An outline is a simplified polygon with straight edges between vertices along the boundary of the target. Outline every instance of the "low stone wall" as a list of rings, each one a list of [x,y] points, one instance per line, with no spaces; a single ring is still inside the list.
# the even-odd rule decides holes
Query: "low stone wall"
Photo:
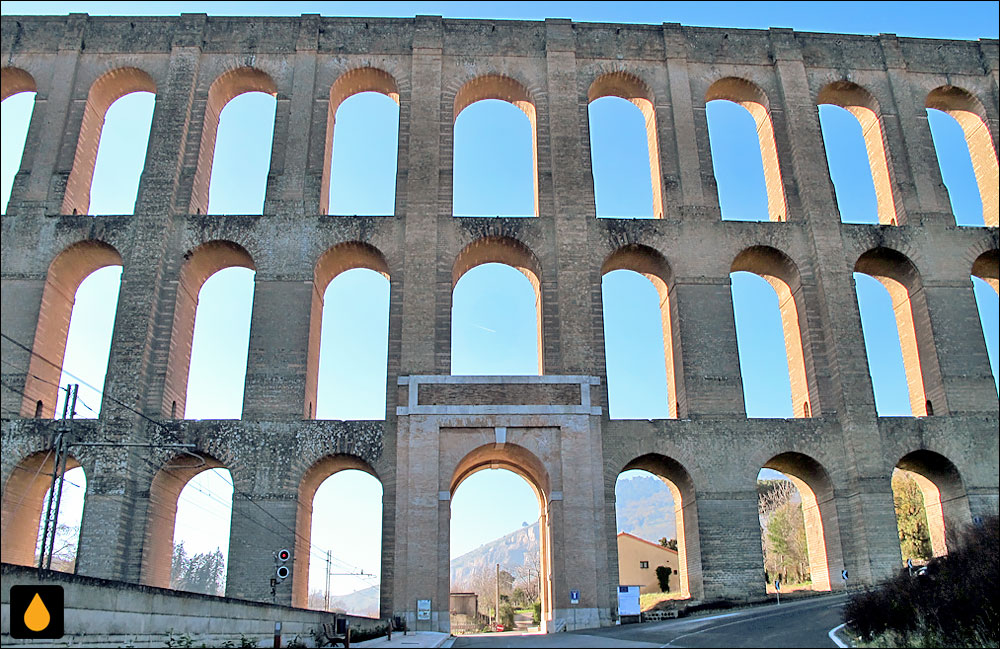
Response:
[[[20,646],[165,647],[172,633],[175,639],[190,636],[192,646],[219,647],[229,643],[239,648],[243,637],[260,647],[272,647],[275,622],[282,622],[282,647],[297,638],[307,646],[315,646],[313,630],[321,629],[324,622],[333,623],[334,615],[330,613],[139,585],[7,564],[1,564],[2,598],[0,602],[0,642],[5,648]],[[61,640],[17,640],[10,637],[10,586],[35,584],[63,586],[65,614],[65,634]],[[353,629],[358,630],[374,625],[378,620],[348,615]]]

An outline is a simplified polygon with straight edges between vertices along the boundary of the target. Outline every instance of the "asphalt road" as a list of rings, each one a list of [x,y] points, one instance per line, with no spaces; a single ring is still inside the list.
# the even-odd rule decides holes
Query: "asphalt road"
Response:
[[[729,647],[836,647],[828,636],[828,631],[842,623],[841,610],[847,596],[840,594],[811,598],[777,605],[772,604],[730,613],[653,623],[637,624],[546,635],[489,634],[459,637],[453,646],[457,648],[488,647]]]

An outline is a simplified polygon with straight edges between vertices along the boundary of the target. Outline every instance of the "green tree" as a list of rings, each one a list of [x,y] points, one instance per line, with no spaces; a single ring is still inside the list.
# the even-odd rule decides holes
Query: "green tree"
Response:
[[[224,595],[224,576],[225,560],[219,548],[207,553],[200,553],[188,556],[182,542],[174,546],[171,569],[171,588],[211,595]]]
[[[659,538],[659,545],[666,548],[677,551],[677,539],[668,539],[665,537]]]
[[[932,555],[927,519],[922,493],[918,484],[907,472],[894,470],[891,482],[902,557],[921,561],[928,560]]]
[[[656,568],[656,574],[660,589],[661,592],[669,592],[670,589],[669,584],[669,580],[672,570],[670,567],[661,565]]]
[[[768,523],[765,547],[766,560],[765,564],[772,576],[779,574],[783,575],[785,580],[791,579],[798,582],[805,581],[809,575],[809,563],[803,513],[800,503],[786,502],[773,511]]]

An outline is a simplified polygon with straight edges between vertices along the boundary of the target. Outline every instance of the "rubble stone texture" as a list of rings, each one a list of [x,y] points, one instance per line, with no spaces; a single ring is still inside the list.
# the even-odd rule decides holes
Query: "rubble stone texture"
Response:
[[[227,595],[269,601],[274,549],[293,548],[293,577],[277,587],[277,602],[305,605],[312,493],[333,471],[361,467],[383,483],[381,615],[407,615],[412,628],[448,630],[450,496],[465,477],[483,467],[509,467],[532,483],[543,509],[544,616],[548,628],[613,624],[618,581],[614,486],[622,469],[643,468],[667,479],[677,501],[681,588],[695,599],[743,601],[763,595],[756,479],[761,466],[786,472],[803,492],[814,577],[819,588],[842,588],[841,569],[857,584],[875,583],[901,565],[889,476],[896,465],[923,477],[937,554],[972,517],[998,512],[998,405],[969,273],[998,286],[998,43],[678,26],[472,20],[298,17],[98,17],[76,14],[60,17],[2,17],[2,95],[37,91],[22,163],[2,225],[2,407],[3,561],[30,565],[44,491],[35,478],[50,471],[56,389],[75,289],[94,268],[124,265],[101,418],[74,426],[77,439],[196,444],[201,464],[166,448],[77,447],[73,458],[88,474],[77,570],[82,574],[155,585],[166,583],[177,492],[199,469],[227,467],[235,483]],[[360,267],[377,270],[391,281],[386,421],[314,421],[322,294],[337,273]],[[487,261],[511,264],[531,280],[539,307],[540,377],[449,377],[452,288],[464,272]],[[453,122],[461,108],[487,97],[512,102],[529,116],[534,140],[536,218],[454,218],[451,205]],[[660,295],[672,418],[652,422],[608,419],[601,275],[624,267],[648,276]],[[183,421],[197,291],[210,274],[233,265],[257,271],[242,421]],[[400,103],[395,213],[381,217],[326,217],[334,112],[343,99],[362,91],[381,91]],[[779,291],[795,403],[793,420],[746,419],[728,274],[736,269],[757,272]],[[656,219],[596,219],[587,103],[608,94],[631,100],[646,117]],[[275,94],[277,108],[263,216],[206,215],[216,128],[226,101],[248,90]],[[115,99],[138,89],[156,93],[156,106],[134,215],[85,216],[104,112]],[[771,222],[721,222],[705,112],[711,99],[730,99],[747,107],[758,126]],[[877,418],[852,277],[857,269],[885,283],[895,305],[915,416]],[[841,224],[823,148],[817,103],[840,104],[860,118],[873,171],[880,225]],[[989,227],[955,227],[924,108],[950,111],[965,129]],[[417,599],[432,599],[431,620],[416,620]]]

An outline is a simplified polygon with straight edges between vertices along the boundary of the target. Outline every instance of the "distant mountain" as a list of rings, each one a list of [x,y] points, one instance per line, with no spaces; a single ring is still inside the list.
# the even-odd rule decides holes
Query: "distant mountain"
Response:
[[[661,538],[676,538],[676,525],[673,499],[669,489],[661,479],[650,476],[633,478],[619,481],[616,487],[617,532],[626,532],[655,543]]]
[[[451,560],[451,583],[455,586],[469,585],[472,581],[472,576],[481,569],[492,569],[498,562],[502,568],[513,574],[516,567],[524,565],[528,556],[539,553],[539,526],[537,520],[534,524],[522,527],[514,531],[465,554]]]
[[[676,538],[676,530],[673,500],[669,490],[662,480],[652,477],[639,477],[618,482],[616,489],[618,533],[624,531],[656,543],[660,538]],[[451,560],[451,582],[455,588],[470,584],[473,576],[479,569],[492,569],[498,562],[503,569],[513,573],[518,566],[524,565],[526,557],[539,552],[539,540],[538,522],[505,535]]]
[[[379,604],[380,590],[379,586],[373,586],[344,595],[331,596],[330,605],[332,610],[340,609],[351,614],[372,617],[379,617]]]

